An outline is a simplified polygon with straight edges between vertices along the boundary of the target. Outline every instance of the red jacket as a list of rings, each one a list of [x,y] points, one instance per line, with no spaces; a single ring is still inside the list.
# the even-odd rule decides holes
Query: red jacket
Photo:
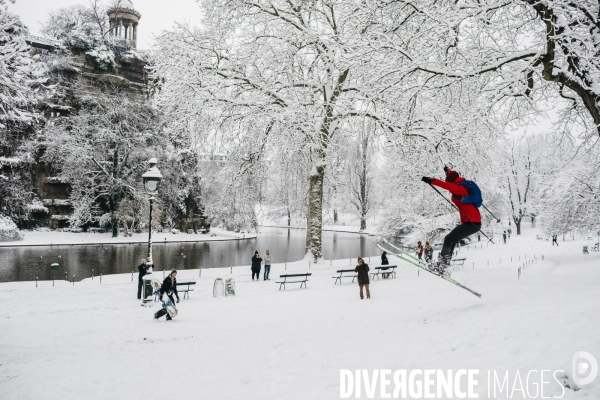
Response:
[[[459,210],[461,223],[469,222],[477,223],[481,223],[481,216],[479,210],[475,205],[468,203],[463,203],[453,195],[451,199]],[[466,179],[460,177],[453,183],[447,182],[437,179],[432,179],[431,184],[447,190],[454,195],[459,196],[469,196],[468,190],[465,186],[457,184],[465,180]]]

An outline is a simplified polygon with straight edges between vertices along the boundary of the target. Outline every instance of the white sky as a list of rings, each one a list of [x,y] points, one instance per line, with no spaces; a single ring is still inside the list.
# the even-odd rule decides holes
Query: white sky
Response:
[[[142,15],[139,26],[138,37],[138,49],[148,49],[153,40],[153,35],[158,35],[161,31],[172,28],[175,21],[188,21],[198,26],[200,17],[200,9],[195,0],[131,0],[135,7]],[[32,34],[37,35],[40,29],[40,22],[45,21],[50,10],[78,4],[86,4],[88,0],[17,0],[15,4],[10,6],[11,11],[19,15]]]

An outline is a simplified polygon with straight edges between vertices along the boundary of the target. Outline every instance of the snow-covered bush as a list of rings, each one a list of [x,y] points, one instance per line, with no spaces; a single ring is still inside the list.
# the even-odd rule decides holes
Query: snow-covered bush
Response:
[[[0,214],[0,241],[15,241],[22,240],[24,236],[22,232],[18,228],[16,224],[8,217]]]

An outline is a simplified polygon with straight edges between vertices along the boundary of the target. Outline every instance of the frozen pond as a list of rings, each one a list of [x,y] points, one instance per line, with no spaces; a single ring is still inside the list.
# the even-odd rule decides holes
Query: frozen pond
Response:
[[[113,244],[115,245],[56,246],[0,248],[0,282],[35,280],[36,275],[40,280],[52,279],[51,263],[59,263],[60,267],[55,277],[64,279],[65,271],[70,279],[80,280],[91,276],[94,269],[94,275],[136,272],[141,260],[147,256],[147,244]],[[297,261],[303,257],[305,246],[305,229],[270,228],[262,227],[256,239],[215,242],[193,243],[156,243],[153,247],[155,270],[211,268],[248,265],[255,250],[264,256],[265,249],[270,251],[275,263]],[[323,251],[325,259],[354,258],[360,256],[379,256],[381,251],[375,246],[375,237],[353,233],[331,232],[326,230],[323,234]]]

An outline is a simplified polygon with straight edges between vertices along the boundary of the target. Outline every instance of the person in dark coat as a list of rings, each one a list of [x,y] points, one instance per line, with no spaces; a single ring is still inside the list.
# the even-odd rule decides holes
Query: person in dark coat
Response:
[[[363,293],[363,287],[366,287],[366,293],[367,299],[370,299],[370,291],[369,286],[370,282],[369,277],[369,268],[368,264],[366,264],[362,258],[358,258],[358,264],[355,268],[355,272],[357,272],[358,283],[360,288],[360,298],[362,299],[364,298]]]
[[[252,280],[254,280],[254,276],[256,275],[256,279],[259,280],[262,259],[259,254],[257,250],[256,250],[254,255],[252,258],[251,270],[252,272]]]
[[[381,256],[381,265],[389,265],[389,261],[387,257],[387,252],[384,251]]]
[[[557,240],[557,235],[553,235],[552,238],[552,245],[553,247],[555,243],[558,247],[559,246]]]
[[[137,298],[141,300],[141,296],[143,284],[143,279],[142,279],[148,272],[147,260],[143,259],[141,264],[138,267],[139,274],[138,279],[138,287]]]
[[[165,293],[174,305],[175,301],[173,297],[173,293],[177,298],[177,304],[180,300],[176,287],[177,283],[176,278],[178,272],[174,269],[164,280],[161,286],[159,300],[164,303],[163,296]],[[155,315],[156,320],[162,316],[162,315],[166,315],[166,320],[172,320],[171,316],[167,312],[164,308],[158,311]]]

